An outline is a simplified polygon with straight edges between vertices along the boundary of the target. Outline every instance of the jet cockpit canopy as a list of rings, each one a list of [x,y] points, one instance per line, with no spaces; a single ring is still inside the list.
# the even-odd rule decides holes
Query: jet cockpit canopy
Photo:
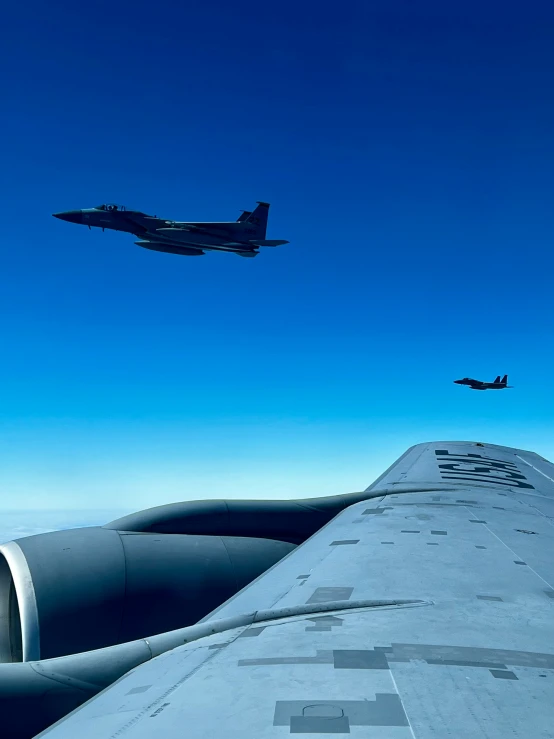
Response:
[[[113,204],[103,204],[95,207],[96,210],[109,211],[124,211],[126,210],[125,206],[121,205]]]

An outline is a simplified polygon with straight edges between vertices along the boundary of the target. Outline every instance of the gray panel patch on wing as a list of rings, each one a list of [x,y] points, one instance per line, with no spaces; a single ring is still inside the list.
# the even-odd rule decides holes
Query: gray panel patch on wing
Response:
[[[506,669],[506,665],[494,662],[470,661],[450,659],[426,659],[427,664],[438,666],[449,666],[472,667],[486,668],[490,669],[494,668],[499,670]]]
[[[315,657],[279,657],[271,658],[243,659],[238,661],[238,666],[254,666],[277,665],[300,665],[323,664],[333,664],[333,652],[329,650],[318,650]]]
[[[362,514],[360,515],[380,515],[384,513],[388,510],[392,510],[392,507],[388,507],[378,508],[372,508],[364,510]]]
[[[490,601],[494,601],[503,602],[503,600],[501,597],[488,595],[476,595],[477,599]]]
[[[330,615],[324,616],[318,616],[310,618],[307,620],[315,622],[319,624],[323,624],[333,626],[338,626],[343,625],[344,619]]]
[[[249,628],[238,635],[238,638],[251,637],[255,637],[262,633],[266,627],[256,627],[252,628]]]
[[[505,670],[491,669],[490,671],[493,677],[503,679],[514,680],[518,680],[517,676],[511,671]]]
[[[139,686],[132,689],[125,694],[126,695],[131,695],[145,692],[146,691],[150,689],[148,688],[153,687],[150,685],[145,685],[147,686]]]
[[[342,601],[349,600],[353,592],[353,588],[345,587],[318,587],[307,601],[307,604],[322,603],[333,601]]]
[[[387,656],[389,663],[396,662],[407,662],[413,660],[424,660],[431,664],[437,664],[455,661],[460,662],[500,663],[515,666],[554,669],[554,654],[530,652],[517,650],[487,648],[447,645],[398,644],[392,643],[393,652]]]
[[[431,530],[431,534],[434,535],[447,535],[447,531],[443,530]]]
[[[348,717],[344,716],[338,717],[312,716],[305,715],[301,716],[292,716],[290,720],[290,733],[306,733],[310,734],[317,733],[325,734],[334,733],[341,734],[350,733],[350,726]]]
[[[347,545],[353,545],[359,543],[360,540],[337,540],[332,542],[331,542],[330,546]]]
[[[348,718],[341,707],[331,704],[318,703],[311,705],[305,706],[301,716],[290,716],[290,733],[350,733],[350,727]]]
[[[372,650],[333,650],[334,669],[369,669],[388,670],[389,666],[385,652]]]
[[[277,701],[274,716],[274,726],[287,726],[292,727],[293,718],[304,718],[308,708],[308,716],[314,718],[314,708],[319,705],[319,711],[326,711],[329,720],[342,718],[338,713],[339,709],[351,726],[408,726],[409,723],[400,699],[398,695],[393,693],[377,693],[374,701],[370,700],[360,701],[332,700]],[[327,729],[319,730],[314,733],[326,733]],[[321,714],[318,718],[324,718]]]

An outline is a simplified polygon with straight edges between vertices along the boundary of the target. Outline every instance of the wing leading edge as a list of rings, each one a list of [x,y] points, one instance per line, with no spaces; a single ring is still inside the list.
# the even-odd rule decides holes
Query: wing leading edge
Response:
[[[285,558],[203,620],[186,643],[134,669],[110,687],[47,731],[48,739],[128,737],[204,737],[225,735],[231,739],[272,738],[298,733],[341,734],[396,739],[460,736],[470,739],[550,737],[554,711],[554,466],[534,453],[494,445],[463,442],[440,442],[413,446],[367,490],[369,500],[352,504]]]

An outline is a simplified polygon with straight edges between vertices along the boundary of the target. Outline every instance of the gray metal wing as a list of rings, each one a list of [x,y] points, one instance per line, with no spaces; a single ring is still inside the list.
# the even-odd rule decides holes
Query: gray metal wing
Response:
[[[186,633],[184,644],[138,667],[41,735],[52,739],[171,738],[281,739],[289,734],[350,735],[372,739],[442,739],[453,736],[468,739],[551,739],[554,733],[554,466],[534,453],[487,444],[440,442],[413,447],[368,489],[381,496],[350,506],[284,559]]]

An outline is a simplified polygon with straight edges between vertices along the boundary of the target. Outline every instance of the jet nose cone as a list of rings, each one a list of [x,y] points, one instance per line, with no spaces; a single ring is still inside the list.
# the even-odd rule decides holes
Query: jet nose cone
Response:
[[[70,211],[57,213],[54,213],[53,216],[61,220],[73,223],[81,224],[83,221],[82,216],[82,212],[79,210]]]

